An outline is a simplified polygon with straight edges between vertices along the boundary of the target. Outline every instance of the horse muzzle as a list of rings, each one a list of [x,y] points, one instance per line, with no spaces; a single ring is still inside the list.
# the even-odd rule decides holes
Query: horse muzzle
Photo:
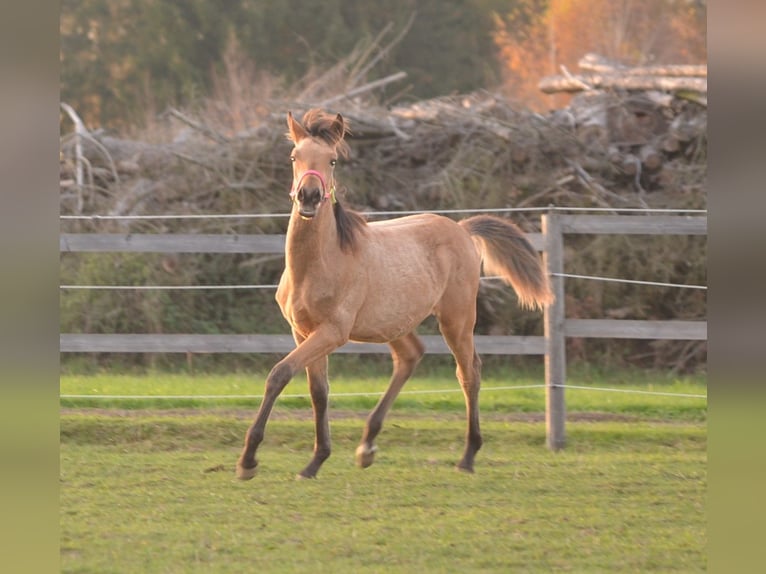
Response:
[[[295,199],[298,204],[298,211],[301,216],[306,219],[310,219],[315,216],[323,200],[323,194],[320,188],[316,187],[301,187],[298,191]]]

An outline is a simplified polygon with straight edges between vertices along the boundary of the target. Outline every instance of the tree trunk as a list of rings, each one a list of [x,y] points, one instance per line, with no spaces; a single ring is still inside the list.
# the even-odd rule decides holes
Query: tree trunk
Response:
[[[696,77],[680,77],[637,75],[609,75],[590,74],[586,75],[567,76],[561,75],[544,77],[537,85],[541,91],[549,94],[563,92],[570,93],[584,91],[586,87],[591,89],[602,88],[614,88],[637,91],[649,90],[678,91],[684,90],[703,93],[707,93],[707,79]]]
[[[583,70],[600,74],[608,74],[650,76],[697,77],[707,77],[707,65],[666,65],[629,67],[609,60],[596,54],[589,53],[578,61],[578,67]]]

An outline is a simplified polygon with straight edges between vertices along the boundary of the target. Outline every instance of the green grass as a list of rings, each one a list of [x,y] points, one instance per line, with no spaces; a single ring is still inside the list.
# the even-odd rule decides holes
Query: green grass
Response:
[[[332,422],[334,452],[314,482],[291,479],[309,458],[313,437],[310,423],[277,416],[271,422],[261,451],[259,473],[251,482],[235,481],[233,471],[246,421],[217,415],[163,416],[136,412],[128,416],[65,414],[61,422],[61,555],[63,572],[413,572],[668,571],[689,572],[705,570],[705,428],[700,423],[572,423],[569,427],[570,447],[556,454],[545,450],[543,424],[484,421],[485,447],[479,454],[475,476],[453,471],[462,446],[463,422],[450,416],[446,421],[406,415],[392,416],[379,439],[381,450],[374,466],[363,471],[354,467],[352,459],[363,421],[346,418]]]
[[[251,482],[234,479],[234,465],[257,401],[200,401],[191,408],[181,400],[136,402],[127,410],[123,401],[108,403],[110,408],[90,409],[72,399],[62,400],[60,466],[61,560],[62,572],[610,572],[697,572],[706,570],[706,401],[702,399],[568,390],[567,448],[554,454],[545,448],[543,389],[491,391],[490,387],[510,384],[499,377],[487,376],[482,394],[482,427],[485,443],[477,458],[474,476],[453,470],[462,450],[465,426],[460,392],[400,396],[377,442],[380,450],[371,469],[359,470],[352,461],[365,416],[376,397],[334,398],[331,419],[334,452],[313,482],[292,479],[310,458],[314,436],[307,399],[279,400],[259,453],[259,472]],[[220,394],[261,393],[263,377],[210,375],[188,376],[153,374],[145,376],[61,376],[61,393]],[[569,383],[705,394],[703,379],[676,379],[650,373],[582,374]],[[333,393],[382,391],[386,377],[339,378],[334,378]],[[406,388],[426,390],[456,388],[455,378],[430,375],[412,380]],[[539,384],[533,373],[513,379],[515,384]],[[295,380],[286,392],[305,392],[305,384]],[[90,407],[104,404],[90,398]]]
[[[207,374],[196,375],[160,373],[121,375],[107,373],[84,375],[62,375],[60,389],[61,395],[90,395],[85,398],[62,398],[62,407],[103,407],[128,409],[198,407],[232,407],[255,408],[260,401],[266,374]],[[702,421],[706,415],[706,400],[698,398],[680,398],[576,389],[566,391],[567,410],[571,413],[595,412],[664,419],[669,417]],[[545,391],[541,386],[544,380],[541,372],[529,371],[504,375],[496,370],[484,375],[480,403],[482,413],[539,413],[544,411]],[[695,395],[706,395],[705,377],[674,377],[655,372],[627,371],[608,373],[594,373],[582,371],[570,375],[567,384],[578,386]],[[416,375],[407,384],[395,403],[394,410],[404,412],[465,412],[459,385],[450,370],[420,376]],[[340,374],[331,378],[331,409],[370,410],[387,386],[388,375],[370,375],[354,377]],[[299,375],[288,385],[278,403],[283,406],[301,409],[311,409],[304,375]],[[143,398],[98,398],[93,395],[138,396]]]

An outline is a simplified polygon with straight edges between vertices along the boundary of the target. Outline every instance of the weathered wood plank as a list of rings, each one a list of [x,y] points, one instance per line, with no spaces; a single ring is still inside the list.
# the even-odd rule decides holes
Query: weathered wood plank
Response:
[[[142,252],[165,253],[243,253],[280,254],[284,253],[285,235],[224,235],[202,234],[60,234],[60,252]]]
[[[561,229],[563,233],[582,234],[621,234],[674,235],[707,235],[707,216],[685,216],[671,215],[667,216],[599,215],[562,215],[561,220]]]
[[[545,236],[541,233],[525,233],[526,237],[528,238],[530,242],[537,251],[543,251],[545,247]]]
[[[204,335],[182,334],[60,334],[60,352],[169,353],[286,353],[295,348],[292,337],[288,335]],[[488,336],[476,335],[476,350],[481,354],[512,355],[510,354],[541,355],[545,353],[544,337],[538,336]],[[341,353],[389,353],[389,347],[384,344],[349,343],[334,352]],[[448,354],[449,350],[440,335],[421,336],[428,354]]]
[[[77,234],[65,233],[60,235],[60,252],[134,252],[157,253],[237,253],[284,254],[285,236],[276,234],[248,235],[179,234]],[[543,239],[541,233],[530,233],[526,235],[534,247],[540,251],[543,247]]]
[[[659,321],[635,320],[585,319],[566,319],[563,326],[564,334],[568,337],[603,338],[658,339],[693,340],[707,340],[707,321],[685,321],[681,320]]]
[[[565,337],[562,326],[565,320],[564,287],[564,279],[561,275],[564,267],[564,256],[563,237],[560,225],[562,217],[558,214],[552,213],[542,216],[542,227],[546,240],[543,262],[546,270],[550,275],[551,286],[555,297],[554,303],[544,309],[544,338],[546,342],[545,369],[546,393],[546,440],[548,448],[555,451],[564,448],[566,443],[566,409],[564,392],[566,380],[566,352]]]

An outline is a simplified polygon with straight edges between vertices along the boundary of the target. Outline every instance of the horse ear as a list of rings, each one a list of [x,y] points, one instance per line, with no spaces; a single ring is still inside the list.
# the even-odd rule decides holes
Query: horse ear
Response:
[[[337,141],[342,141],[346,133],[346,123],[344,119],[340,113],[338,113],[331,126],[331,130],[337,135]]]
[[[308,134],[301,124],[293,118],[292,113],[288,110],[287,117],[287,122],[289,131],[288,134],[289,139],[295,143],[308,136]]]

